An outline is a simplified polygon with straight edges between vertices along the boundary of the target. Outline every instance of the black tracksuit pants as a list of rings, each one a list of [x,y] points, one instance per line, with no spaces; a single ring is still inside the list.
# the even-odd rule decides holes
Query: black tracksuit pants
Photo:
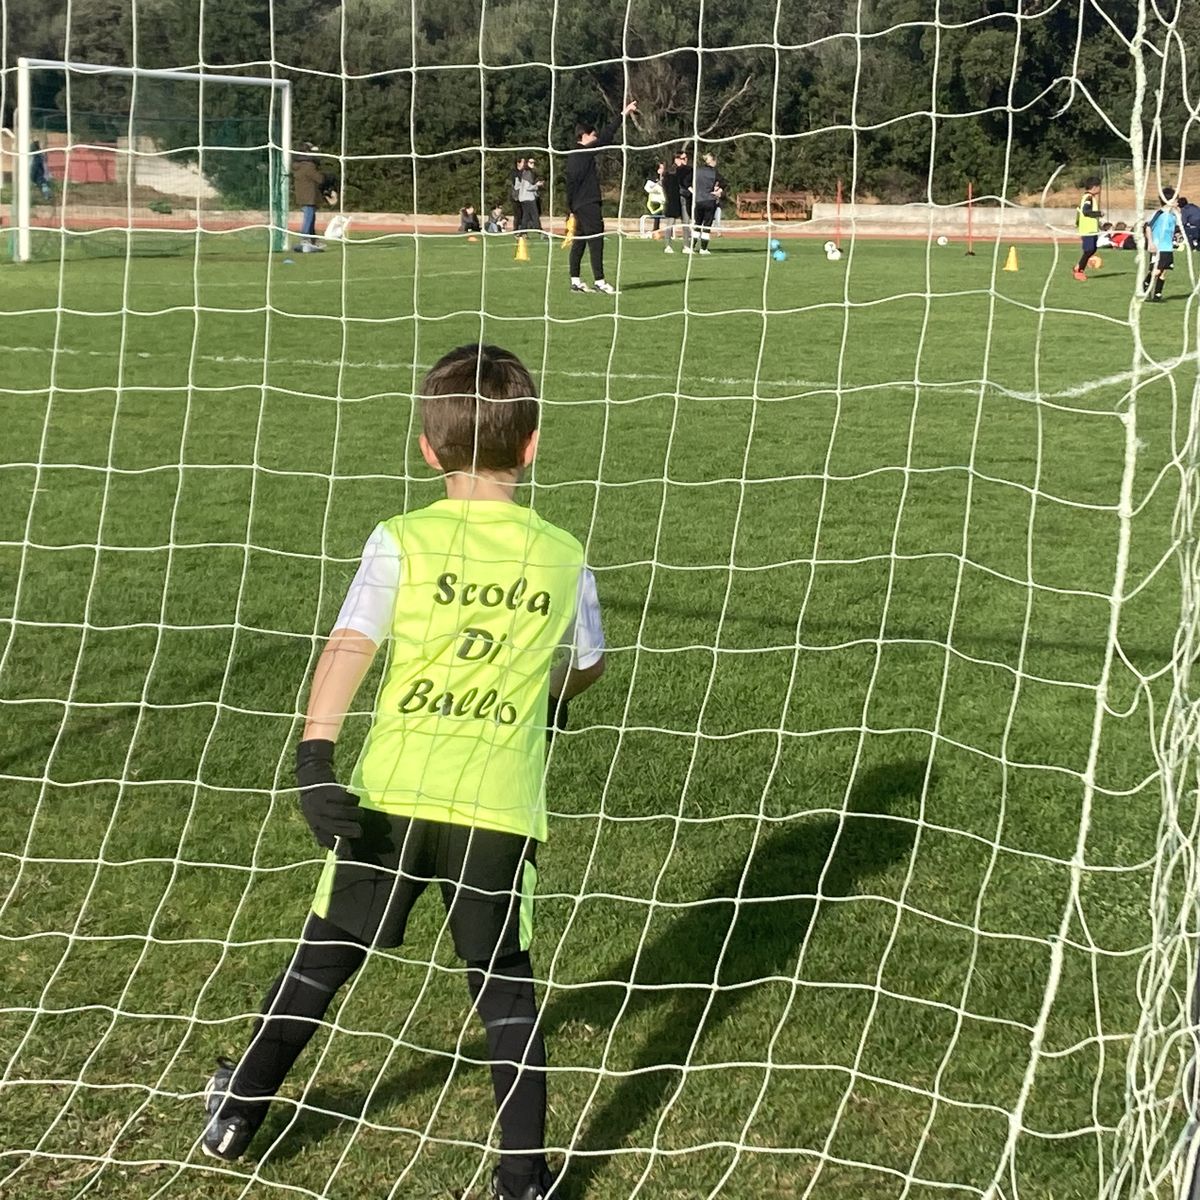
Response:
[[[571,246],[569,260],[570,277],[575,280],[579,275],[585,246],[589,249],[593,275],[595,280],[604,280],[603,245],[604,227],[601,208],[599,204],[578,207],[574,212],[575,220],[574,239]]]

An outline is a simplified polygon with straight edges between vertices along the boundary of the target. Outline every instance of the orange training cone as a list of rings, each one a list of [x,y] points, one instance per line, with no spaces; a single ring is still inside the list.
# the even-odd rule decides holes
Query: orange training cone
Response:
[[[1019,270],[1018,264],[1017,253],[1015,246],[1010,246],[1003,270],[1009,272],[1015,272]]]
[[[524,237],[518,237],[516,241],[516,249],[514,257],[515,261],[522,262],[526,262],[530,261],[527,245],[527,239]]]
[[[474,235],[470,235],[467,239],[468,243],[478,243],[478,238]]]

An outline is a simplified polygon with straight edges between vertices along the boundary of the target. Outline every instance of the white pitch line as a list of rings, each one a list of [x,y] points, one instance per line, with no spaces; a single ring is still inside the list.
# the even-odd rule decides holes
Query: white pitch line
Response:
[[[1052,401],[1078,399],[1102,389],[1127,386],[1133,382],[1134,371],[1115,373],[1051,392],[1032,393],[1007,388],[995,380],[926,381],[894,380],[862,385],[842,386],[826,381],[792,378],[773,379],[720,376],[689,376],[688,382],[746,389],[755,385],[777,388],[803,389],[807,392],[848,394],[872,390],[914,388],[958,394],[973,394],[985,385],[1009,398],[1026,402]],[[214,364],[295,366],[390,371],[426,370],[430,364],[383,360],[363,361],[291,357],[271,361],[261,356],[199,354],[194,359]],[[550,368],[538,373],[563,378],[585,380],[618,380],[628,382],[676,382],[676,374],[659,374],[651,372],[626,373]],[[3,353],[44,355],[54,353],[64,356],[111,359],[119,357],[118,351],[76,349],[65,346],[58,349],[21,345],[0,347]],[[1199,349],[1152,365],[1143,369],[1141,383],[1145,384],[1169,374],[1179,367],[1200,360]],[[125,356],[141,360],[160,359],[177,360],[178,355],[141,351]]]
[[[261,356],[197,354],[195,360],[217,364],[294,366],[392,371],[426,370],[431,364],[381,360],[367,361],[290,357],[268,360]],[[648,381],[676,381],[676,374],[604,372],[600,371],[547,369],[541,373],[558,377],[591,380],[614,379],[633,382]],[[0,345],[0,352],[18,354],[56,354],[69,356],[111,359],[118,357],[118,352],[106,350],[83,350],[66,347],[53,351],[45,347]],[[821,381],[797,379],[759,379],[760,383],[772,386],[835,390],[836,385]],[[690,376],[691,381],[716,385],[744,387],[753,383],[751,379],[739,377]],[[179,360],[177,355],[140,351],[125,356],[141,360],[158,359]],[[902,381],[896,386],[911,386],[911,381]]]

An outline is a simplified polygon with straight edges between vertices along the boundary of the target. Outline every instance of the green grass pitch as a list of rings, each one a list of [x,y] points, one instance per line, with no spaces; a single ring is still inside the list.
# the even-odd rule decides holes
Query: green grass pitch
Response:
[[[517,351],[537,373],[547,405],[532,497],[541,512],[585,538],[605,613],[610,672],[573,710],[574,731],[554,752],[535,953],[551,1058],[549,1138],[572,1158],[569,1197],[834,1197],[962,1200],[981,1195],[1001,1166],[1013,1108],[1023,1104],[1006,1197],[1096,1197],[1123,1103],[1139,963],[1152,935],[1149,907],[1160,812],[1152,729],[1167,698],[1180,599],[1172,529],[1196,358],[1186,263],[1159,306],[1134,311],[1135,256],[1113,253],[1085,286],[1070,278],[1072,247],[1022,246],[1018,274],[999,271],[1006,249],[861,240],[835,265],[810,241],[770,264],[763,241],[724,238],[709,258],[665,257],[654,242],[608,242],[618,299],[567,294],[565,255],[535,243],[530,264],[514,263],[511,242],[426,238],[355,244],[287,262],[206,245],[199,257],[95,259],[0,268],[0,554],[3,801],[0,805],[0,1127],[0,1191],[7,1197],[480,1197],[497,1140],[483,1046],[433,898],[420,907],[406,948],[373,957],[304,1058],[246,1163],[226,1169],[199,1155],[200,1089],[214,1054],[235,1051],[301,923],[319,865],[287,788],[308,674],[373,523],[440,493],[417,451],[410,397],[422,369],[454,345],[483,337]],[[1128,565],[1116,579],[1128,451]],[[1127,422],[1136,345],[1149,375]],[[364,725],[356,718],[339,755],[347,770]]]

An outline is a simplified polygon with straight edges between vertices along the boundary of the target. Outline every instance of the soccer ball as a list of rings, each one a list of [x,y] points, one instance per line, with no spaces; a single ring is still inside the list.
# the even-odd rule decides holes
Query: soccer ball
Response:
[[[777,251],[781,249],[781,243],[779,239],[775,238],[771,238],[768,244],[770,251]]]
[[[842,256],[841,250],[834,244],[832,248],[827,251],[826,256],[829,261],[834,262],[838,261]]]
[[[787,257],[787,253],[781,248],[777,248],[772,251],[771,256],[774,261],[779,262],[785,261]]]
[[[824,245],[824,252],[828,255],[833,251],[837,249],[836,243],[829,239]]]
[[[1103,266],[1102,259],[1099,255],[1093,254],[1089,259],[1087,264],[1090,269],[1099,269]]]
[[[949,244],[949,240],[945,235],[939,236],[936,240],[937,245],[940,247],[944,247]]]

